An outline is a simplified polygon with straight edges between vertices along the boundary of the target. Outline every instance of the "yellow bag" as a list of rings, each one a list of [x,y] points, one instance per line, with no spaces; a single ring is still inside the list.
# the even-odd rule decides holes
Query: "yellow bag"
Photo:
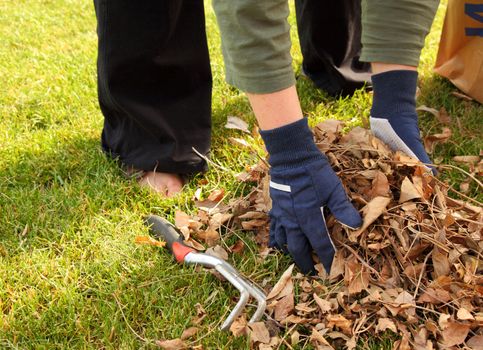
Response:
[[[435,72],[449,79],[456,86],[464,92],[481,103],[483,103],[483,0],[449,0],[437,57],[435,67]]]

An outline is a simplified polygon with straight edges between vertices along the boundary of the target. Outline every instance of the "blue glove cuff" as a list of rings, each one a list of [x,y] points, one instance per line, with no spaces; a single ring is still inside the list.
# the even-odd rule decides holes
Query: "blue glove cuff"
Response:
[[[372,80],[374,94],[373,99],[373,105],[371,111],[371,116],[378,118],[385,118],[389,119],[394,116],[398,116],[402,113],[415,113],[415,98],[418,75],[417,71],[405,70],[398,70],[394,71],[390,71],[373,75]]]
[[[312,133],[310,129],[306,117],[287,125],[278,128],[266,130],[260,130],[260,134],[265,143],[266,148],[270,156],[268,161],[272,167],[283,168],[294,168],[308,164],[317,159],[326,159],[324,155],[320,152],[314,142]]]

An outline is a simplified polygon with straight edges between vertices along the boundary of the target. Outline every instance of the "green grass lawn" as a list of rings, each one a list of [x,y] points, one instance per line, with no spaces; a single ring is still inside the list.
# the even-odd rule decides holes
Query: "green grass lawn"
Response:
[[[237,292],[209,274],[176,265],[168,254],[151,247],[135,245],[134,237],[148,233],[141,220],[145,214],[154,213],[172,218],[176,209],[193,212],[192,195],[199,186],[205,195],[217,188],[225,188],[228,200],[248,192],[251,186],[235,181],[232,174],[257,161],[256,155],[247,151],[234,152],[228,138],[232,136],[243,137],[236,131],[223,129],[227,115],[236,115],[254,124],[254,118],[244,95],[224,83],[220,41],[213,12],[207,3],[207,22],[214,80],[213,105],[213,159],[233,171],[227,173],[213,168],[203,178],[195,178],[184,193],[175,199],[162,199],[125,180],[115,163],[105,157],[100,148],[102,117],[97,104],[96,79],[96,26],[92,1],[54,0],[5,0],[0,2],[0,338],[0,348],[17,349],[117,349],[150,348],[156,339],[178,338],[196,314],[195,304],[200,303],[208,313],[193,343],[203,345],[205,349],[248,348],[248,341],[216,330],[233,305]],[[419,103],[436,108],[445,107],[453,119],[451,141],[437,147],[432,156],[437,162],[451,164],[455,155],[479,155],[482,148],[482,124],[483,108],[475,102],[466,102],[451,95],[456,89],[448,82],[432,73],[445,8],[442,4],[422,58]],[[303,77],[298,86],[304,110],[313,123],[329,118],[345,120],[350,126],[364,124],[370,109],[370,95],[361,91],[346,99],[334,99],[317,90]],[[260,264],[250,249],[236,259],[235,265],[248,276],[259,282],[269,278],[275,282],[291,261],[276,254]],[[421,118],[425,133],[438,133],[442,127],[430,114],[424,113]],[[444,171],[442,177],[457,189],[465,177],[461,171]],[[293,42],[294,68],[299,71],[301,57],[294,25]],[[467,196],[482,200],[475,185],[471,185]],[[390,347],[389,342],[370,341],[370,348]],[[248,240],[251,233],[237,232]],[[225,241],[229,245],[236,237],[230,236]],[[295,25],[293,14],[289,20]]]

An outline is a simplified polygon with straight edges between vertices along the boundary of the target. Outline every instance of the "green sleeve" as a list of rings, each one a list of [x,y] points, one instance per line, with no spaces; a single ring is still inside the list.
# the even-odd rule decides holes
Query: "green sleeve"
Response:
[[[290,29],[287,18],[289,14],[288,0],[213,0],[213,4],[220,30],[222,41],[222,49],[225,63],[226,79],[228,83],[246,92],[253,93],[269,93],[279,91],[295,84],[294,72],[292,67]]]
[[[378,62],[418,66],[421,52],[425,38],[431,27],[439,2],[438,0],[362,0],[362,49],[361,60],[368,62]]]

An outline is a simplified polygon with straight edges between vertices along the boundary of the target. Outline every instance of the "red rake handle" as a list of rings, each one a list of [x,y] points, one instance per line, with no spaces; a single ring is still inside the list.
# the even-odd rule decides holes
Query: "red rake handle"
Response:
[[[157,238],[162,240],[166,242],[168,248],[172,253],[177,261],[181,263],[183,262],[186,255],[191,252],[197,252],[193,248],[189,247],[183,243],[182,236],[178,232],[176,228],[168,221],[158,216],[154,215],[149,215],[145,220],[145,222],[150,229],[151,234]]]

